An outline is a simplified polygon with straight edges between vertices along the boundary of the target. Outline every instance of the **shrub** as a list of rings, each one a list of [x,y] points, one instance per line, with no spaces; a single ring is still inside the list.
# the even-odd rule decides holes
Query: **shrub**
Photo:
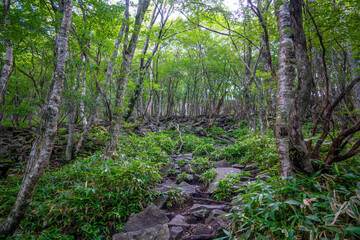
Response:
[[[204,182],[207,186],[212,182],[217,174],[217,172],[215,170],[211,169],[212,170],[205,171],[205,172],[201,174],[200,181]]]
[[[131,161],[119,160],[112,160],[102,161],[99,153],[85,159],[79,159],[61,169],[45,173],[40,180],[25,219],[22,221],[20,230],[22,239],[41,234],[44,239],[55,238],[82,238],[99,239],[121,229],[121,225],[132,212],[138,212],[150,202],[152,194],[150,190],[160,179],[157,166],[150,162],[136,159]],[[14,203],[21,178],[19,180],[0,185],[0,220],[6,217]]]
[[[262,182],[253,182],[239,190],[246,192],[238,196],[236,200],[242,204],[234,207],[229,215],[232,219],[234,233],[242,239],[353,239],[359,239],[360,235],[360,216],[359,212],[360,202],[360,174],[355,168],[350,172],[336,170],[336,165],[331,174],[325,174],[319,175],[320,171],[311,177],[300,177],[297,179],[282,180],[277,178],[268,183]]]

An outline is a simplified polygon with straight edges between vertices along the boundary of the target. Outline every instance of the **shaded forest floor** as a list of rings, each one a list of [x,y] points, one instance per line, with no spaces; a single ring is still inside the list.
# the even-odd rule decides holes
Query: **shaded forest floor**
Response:
[[[64,154],[67,135],[66,126],[60,126],[58,135],[49,168],[39,182],[29,210],[18,231],[12,239],[107,239],[122,231],[135,232],[130,223],[135,221],[133,216],[129,219],[130,213],[146,214],[149,204],[154,203],[166,217],[170,235],[177,239],[210,239],[221,237],[229,240],[232,234],[240,239],[295,239],[319,238],[324,235],[329,239],[358,239],[360,232],[359,220],[360,192],[360,169],[359,158],[355,158],[327,169],[324,173],[318,172],[312,177],[300,177],[292,181],[284,181],[278,177],[278,163],[274,137],[270,135],[263,136],[250,132],[244,123],[236,123],[233,119],[224,117],[211,123],[202,118],[192,119],[168,118],[157,124],[148,122],[146,125],[126,124],[119,139],[118,151],[110,161],[102,161],[101,152],[108,137],[106,127],[98,126],[94,128],[84,148],[83,154],[70,162],[66,162]],[[12,152],[6,157],[19,162],[10,169],[9,174],[0,184],[0,221],[7,216],[14,202],[21,180],[21,174],[29,153],[34,133],[27,130],[15,130],[7,128],[1,130],[2,148],[4,153]],[[82,127],[78,125],[76,137],[80,137]],[[227,169],[225,174],[220,174],[221,169]],[[144,230],[150,226],[141,226]],[[239,169],[234,171],[228,169]]]

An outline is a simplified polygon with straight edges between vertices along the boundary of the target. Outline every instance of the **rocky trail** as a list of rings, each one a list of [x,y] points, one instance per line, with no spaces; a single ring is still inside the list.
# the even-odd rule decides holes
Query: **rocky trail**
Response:
[[[157,185],[153,191],[161,194],[146,209],[139,213],[132,214],[126,223],[123,232],[113,235],[112,240],[178,240],[203,240],[220,238],[226,235],[222,230],[227,228],[230,222],[228,218],[223,215],[229,212],[233,203],[226,201],[219,201],[213,198],[213,191],[217,189],[217,182],[231,173],[238,173],[242,171],[247,171],[252,175],[248,177],[242,177],[241,181],[244,182],[256,180],[261,170],[255,169],[253,165],[245,166],[237,164],[231,165],[226,160],[214,162],[215,168],[213,168],[217,173],[212,183],[207,187],[198,182],[199,176],[195,174],[190,174],[193,167],[190,163],[182,167],[177,163],[180,161],[189,161],[193,158],[192,154],[171,155],[172,161],[161,169],[162,174],[165,176],[163,182]],[[168,208],[165,204],[169,197],[169,191],[176,188],[181,189],[185,197],[185,201],[179,208]],[[178,184],[177,177],[182,173],[189,174],[190,177]],[[260,175],[260,179],[264,180],[270,177],[266,175]],[[172,169],[176,169],[175,174],[171,173]]]

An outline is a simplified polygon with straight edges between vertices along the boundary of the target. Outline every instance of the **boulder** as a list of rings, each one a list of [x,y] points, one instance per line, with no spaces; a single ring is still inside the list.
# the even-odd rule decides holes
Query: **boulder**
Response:
[[[245,168],[245,166],[238,164],[233,164],[232,167],[235,168],[241,169],[241,170]]]
[[[181,170],[184,172],[190,172],[194,171],[194,166],[193,166],[190,164],[186,164]]]
[[[189,154],[172,155],[170,157],[176,161],[182,160],[183,159],[188,160],[192,159],[193,155],[192,153],[187,153]]]
[[[214,231],[209,227],[203,224],[198,224],[194,231],[194,233],[195,235],[210,234]]]
[[[215,223],[216,224],[221,228],[225,228],[226,227],[228,223],[228,220],[226,216],[221,217],[219,217],[227,212],[225,212],[223,211],[218,209],[214,209],[216,210],[211,211],[210,215],[205,219],[205,224]]]
[[[200,210],[206,210],[210,211],[215,210],[222,210],[226,208],[228,206],[224,205],[211,205],[199,204],[195,204],[190,208],[190,212],[194,212]]]
[[[218,181],[226,178],[228,174],[233,173],[240,173],[241,171],[241,170],[237,168],[233,168],[232,167],[228,168],[214,168],[214,170],[218,173],[215,177],[213,181],[210,185],[208,189],[208,192],[212,192],[216,190],[218,186],[217,185]]]
[[[154,199],[153,204],[159,208],[162,208],[167,200],[168,199],[168,195],[160,195],[158,196]]]
[[[253,170],[255,169],[255,164],[252,164],[247,166],[242,170],[246,171]]]
[[[142,230],[148,228],[150,228],[170,222],[167,216],[157,207],[153,204],[150,204],[145,210],[139,213],[135,214],[131,214],[129,220],[125,223],[124,228],[124,232],[130,232]]]
[[[158,224],[156,226],[136,231],[120,233],[116,234],[112,236],[112,240],[170,240],[170,232],[168,226],[165,224]]]
[[[212,162],[214,163],[216,167],[220,168],[227,167],[232,167],[230,163],[226,160],[222,160],[220,161]]]
[[[181,182],[177,187],[182,189],[184,193],[188,195],[195,194],[197,189],[200,189],[200,186],[196,185],[191,185],[185,182]]]
[[[181,215],[177,215],[167,224],[171,227],[178,227],[189,228],[191,225],[185,222],[185,217]]]
[[[159,171],[162,176],[167,176],[172,168],[174,168],[175,164],[176,163],[172,162],[170,163],[169,163],[161,167],[160,171]]]
[[[172,240],[178,240],[180,239],[183,232],[183,228],[181,227],[171,227],[170,230],[170,235]]]

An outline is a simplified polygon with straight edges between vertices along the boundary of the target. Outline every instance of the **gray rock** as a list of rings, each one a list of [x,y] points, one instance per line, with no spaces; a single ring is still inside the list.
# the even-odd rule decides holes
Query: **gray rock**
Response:
[[[200,189],[200,186],[196,185],[191,185],[185,182],[181,182],[177,187],[182,189],[184,193],[188,195],[195,194],[197,189]]]
[[[250,173],[252,177],[256,177],[261,171],[260,169],[255,169],[247,171]]]
[[[195,229],[194,234],[197,235],[206,234],[210,234],[214,231],[211,228],[203,224],[198,224],[196,228]]]
[[[171,162],[172,163],[169,163],[163,166],[162,167],[159,172],[161,172],[159,173],[163,176],[167,176],[172,168],[175,166],[175,163]]]
[[[236,168],[214,168],[214,170],[218,173],[211,184],[210,185],[208,189],[208,192],[212,192],[216,190],[218,186],[217,185],[218,181],[226,178],[227,175],[231,173],[240,173],[241,171],[240,169]]]
[[[183,228],[181,227],[171,227],[170,230],[170,235],[172,240],[178,240],[180,239],[183,232]]]
[[[228,223],[228,220],[226,216],[221,217],[219,217],[227,212],[225,212],[223,211],[218,209],[214,209],[216,210],[211,211],[210,215],[205,219],[205,224],[215,223],[221,227],[221,228],[225,228]]]
[[[136,231],[120,233],[116,234],[112,236],[112,240],[170,240],[170,234],[168,226],[165,224],[159,224],[156,226]]]
[[[189,228],[191,225],[185,222],[185,217],[181,215],[177,215],[167,224],[171,227],[178,227]]]
[[[145,210],[139,213],[135,214],[131,214],[129,220],[125,223],[124,228],[124,232],[129,232],[141,230],[148,228],[154,227],[160,224],[168,223],[170,221],[169,220],[165,214],[157,207],[153,204],[150,204]]]
[[[198,219],[203,219],[207,217],[209,215],[210,211],[211,210],[205,209],[198,209],[200,210],[195,210],[190,213],[190,215]]]
[[[151,191],[153,192],[162,192],[166,193],[167,192],[172,188],[176,188],[176,184],[175,184],[169,180],[165,182],[160,184],[159,185],[158,183],[156,188]]]
[[[216,165],[215,166],[219,168],[220,167],[232,167],[230,163],[226,160],[222,160],[220,161],[212,162]]]
[[[255,164],[252,164],[247,166],[242,170],[247,171],[255,169]]]
[[[261,174],[260,176],[260,180],[265,181],[270,178],[272,178],[268,175]]]
[[[176,161],[181,160],[183,159],[188,160],[192,159],[193,155],[192,153],[187,153],[189,154],[172,155],[170,157]]]
[[[233,164],[232,167],[235,168],[241,169],[241,170],[245,168],[245,166],[238,164]]]
[[[162,208],[167,200],[168,199],[168,195],[159,195],[159,197],[158,195],[154,201],[153,200],[154,205],[158,207],[158,208]]]
[[[181,170],[184,172],[190,172],[194,171],[194,166],[193,166],[190,164],[186,164]]]
[[[198,210],[202,210],[201,209],[212,211],[213,210],[222,210],[226,208],[226,205],[211,205],[199,204],[195,204],[190,208],[190,212],[194,212]]]

